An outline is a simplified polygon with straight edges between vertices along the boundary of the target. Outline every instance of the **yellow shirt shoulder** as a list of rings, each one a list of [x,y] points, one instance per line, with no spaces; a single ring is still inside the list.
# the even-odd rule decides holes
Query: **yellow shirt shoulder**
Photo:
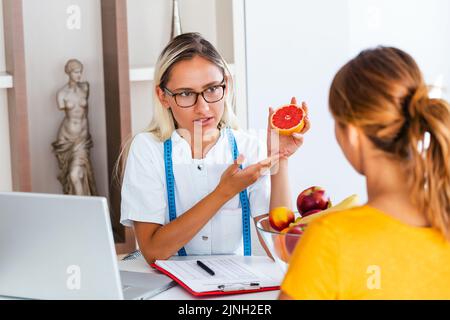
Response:
[[[295,299],[450,299],[450,243],[437,231],[431,228],[412,227],[376,209],[367,205],[340,212],[335,212],[319,218],[310,224],[293,253],[287,273],[281,287],[282,291]]]

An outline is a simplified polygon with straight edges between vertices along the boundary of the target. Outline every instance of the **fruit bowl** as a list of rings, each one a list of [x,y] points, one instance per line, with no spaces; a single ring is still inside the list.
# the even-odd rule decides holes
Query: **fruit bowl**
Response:
[[[286,207],[277,207],[272,209],[268,214],[257,221],[256,228],[258,232],[272,256],[283,271],[286,272],[288,263],[296,245],[309,223],[332,212],[347,210],[359,205],[359,200],[356,194],[349,196],[336,205],[331,207],[331,202],[322,188],[318,187],[311,187],[301,193],[298,198],[297,205],[299,212],[294,212]]]
[[[306,225],[302,224],[298,225],[299,228],[296,228],[298,233],[294,233],[280,232],[276,231],[270,226],[269,217],[267,216],[258,221],[256,225],[257,230],[275,261],[285,274],[286,270],[287,272],[288,262],[293,252],[295,247],[301,236]]]

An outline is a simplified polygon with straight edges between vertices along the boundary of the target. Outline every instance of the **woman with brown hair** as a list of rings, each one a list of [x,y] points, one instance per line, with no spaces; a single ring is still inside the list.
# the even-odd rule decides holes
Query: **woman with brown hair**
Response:
[[[333,213],[317,219],[309,225],[291,259],[289,268],[282,286],[281,299],[450,299],[450,106],[445,100],[430,98],[422,74],[413,58],[397,48],[380,47],[364,51],[345,65],[336,75],[330,89],[329,106],[335,121],[336,138],[346,157],[355,170],[366,177],[368,200],[367,204],[350,210]]]

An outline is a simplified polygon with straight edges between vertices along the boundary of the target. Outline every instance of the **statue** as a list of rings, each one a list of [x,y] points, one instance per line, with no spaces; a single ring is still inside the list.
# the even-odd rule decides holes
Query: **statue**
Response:
[[[89,86],[89,82],[81,82],[83,67],[82,63],[75,59],[70,59],[65,66],[65,72],[69,78],[69,82],[57,92],[57,103],[58,109],[65,112],[65,116],[58,132],[57,140],[52,143],[53,151],[57,158],[60,171],[58,178],[63,187],[64,194],[81,195],[97,195],[96,186],[92,166],[90,160],[90,150],[93,144],[89,131],[88,118],[88,108]]]

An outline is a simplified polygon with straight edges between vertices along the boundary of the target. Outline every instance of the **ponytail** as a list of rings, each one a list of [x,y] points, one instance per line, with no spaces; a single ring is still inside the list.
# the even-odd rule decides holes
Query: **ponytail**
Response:
[[[411,199],[421,212],[424,212],[431,225],[442,233],[450,241],[450,105],[442,99],[428,99],[428,94],[425,87],[416,91],[408,107],[409,124],[408,135],[408,152],[410,156],[408,160],[406,169],[411,189]]]

